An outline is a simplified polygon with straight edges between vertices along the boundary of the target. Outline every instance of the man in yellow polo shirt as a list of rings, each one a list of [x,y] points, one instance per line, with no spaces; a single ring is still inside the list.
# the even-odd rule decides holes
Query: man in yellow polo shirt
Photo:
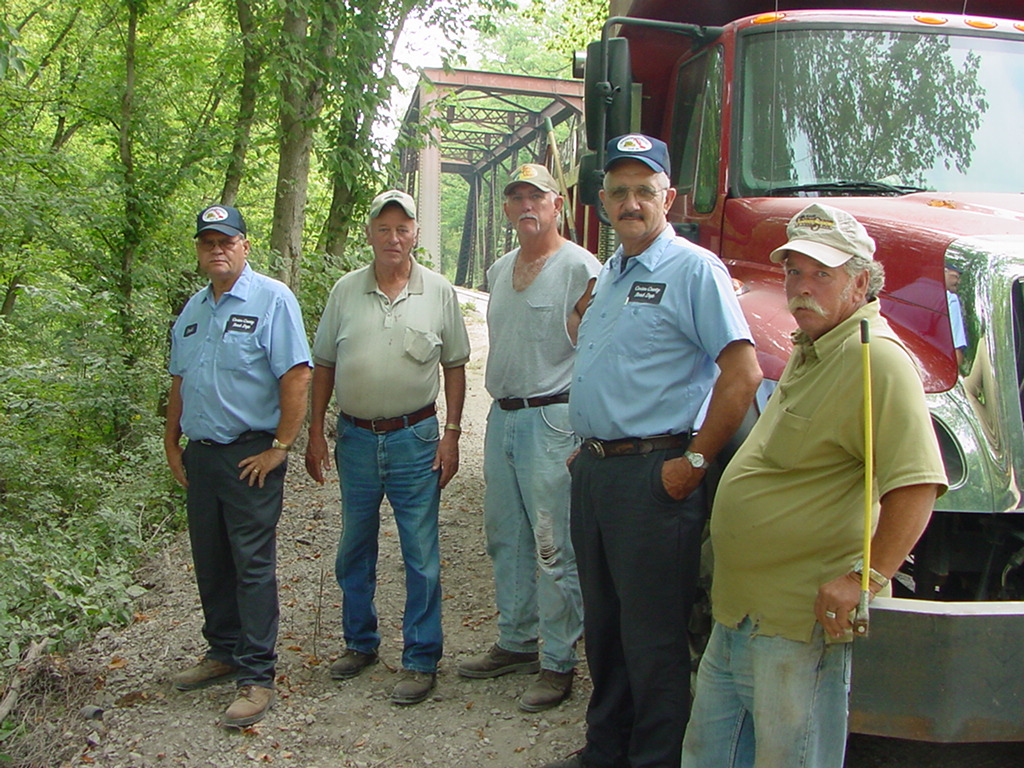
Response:
[[[882,589],[898,569],[926,527],[936,497],[946,489],[946,479],[915,362],[879,313],[877,295],[884,281],[882,266],[873,259],[875,244],[861,224],[845,211],[814,203],[789,221],[788,242],[771,253],[771,261],[783,264],[789,308],[797,322],[792,356],[763,414],[723,474],[713,508],[711,530],[715,561],[712,600],[715,625],[699,670],[694,708],[683,746],[682,768],[727,768],[744,764],[778,768],[842,768],[845,748],[852,632],[850,615],[859,601],[862,567],[865,452],[860,321],[869,320],[873,400],[875,519],[870,569],[872,593]]]

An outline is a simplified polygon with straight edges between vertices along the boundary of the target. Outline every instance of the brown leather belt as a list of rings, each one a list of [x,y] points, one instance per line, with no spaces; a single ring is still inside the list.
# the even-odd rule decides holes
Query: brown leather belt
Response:
[[[670,435],[661,435],[644,438],[627,438],[607,441],[594,438],[588,438],[583,441],[582,447],[598,458],[607,458],[651,453],[652,451],[687,446],[690,437],[688,433]]]
[[[432,403],[419,410],[402,416],[387,418],[379,418],[370,420],[358,418],[342,412],[341,416],[356,426],[380,434],[391,432],[414,425],[436,414],[436,405]]]
[[[569,392],[555,395],[526,398],[505,398],[496,400],[499,406],[502,410],[517,410],[527,408],[539,407],[554,404],[564,404],[569,402]]]

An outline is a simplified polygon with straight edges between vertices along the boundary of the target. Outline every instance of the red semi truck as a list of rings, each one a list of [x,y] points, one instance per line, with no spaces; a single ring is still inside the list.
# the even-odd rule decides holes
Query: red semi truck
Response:
[[[780,268],[767,260],[771,250],[784,241],[787,220],[814,199],[847,210],[864,224],[875,239],[887,274],[882,309],[920,364],[950,483],[923,538],[897,578],[897,597],[874,601],[870,637],[856,644],[850,727],[858,732],[946,742],[1024,740],[1024,410],[1024,21],[1022,0],[793,0],[635,0],[623,16],[610,18],[601,41],[588,48],[586,123],[589,148],[579,167],[580,198],[594,204],[606,138],[635,129],[662,138],[671,148],[677,198],[668,218],[679,233],[719,255],[734,278],[767,381],[777,380],[790,353],[794,322],[786,308]],[[960,364],[954,350],[944,277],[946,263],[962,271],[959,293],[968,335]]]

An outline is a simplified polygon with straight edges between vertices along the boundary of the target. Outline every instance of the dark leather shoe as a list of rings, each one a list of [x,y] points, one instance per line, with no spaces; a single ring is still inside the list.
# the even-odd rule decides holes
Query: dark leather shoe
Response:
[[[222,723],[226,727],[243,728],[254,724],[262,719],[273,706],[276,699],[275,691],[271,688],[253,685],[245,685],[238,688],[238,696],[226,711]]]
[[[368,654],[351,649],[347,649],[330,667],[331,679],[340,680],[350,679],[358,675],[365,669],[378,661],[378,654],[374,653]]]
[[[521,710],[532,713],[544,711],[559,705],[570,695],[574,674],[573,670],[563,673],[542,668],[535,681],[528,687],[519,700],[518,705]]]
[[[540,667],[537,652],[525,653],[509,651],[502,648],[495,644],[485,653],[471,658],[460,663],[457,667],[457,673],[463,677],[478,679],[492,678],[511,673],[536,673]]]
[[[206,657],[194,666],[176,674],[171,678],[174,688],[180,691],[189,691],[198,690],[216,684],[233,680],[237,677],[238,667]]]
[[[436,680],[436,674],[419,672],[408,670],[403,670],[401,678],[393,690],[391,701],[396,704],[403,705],[410,705],[417,704],[425,700],[435,686]]]

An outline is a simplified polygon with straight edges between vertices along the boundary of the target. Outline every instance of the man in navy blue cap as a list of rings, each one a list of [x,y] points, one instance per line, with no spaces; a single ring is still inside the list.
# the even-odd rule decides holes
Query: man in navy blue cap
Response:
[[[689,709],[690,660],[687,629],[699,571],[700,544],[707,512],[703,480],[707,469],[744,418],[761,378],[751,336],[724,264],[713,254],[676,235],[666,218],[675,197],[667,146],[657,138],[630,133],[610,140],[601,198],[621,245],[599,274],[592,303],[581,322],[569,402],[572,427],[584,444],[571,462],[572,486],[571,528],[583,595],[586,653],[594,687],[587,713],[587,744],[581,752],[548,768],[677,768]]]
[[[231,206],[213,204],[198,214],[195,238],[196,256],[210,283],[191,298],[173,326],[170,365],[172,384],[168,399],[165,444],[168,464],[176,480],[187,489],[187,511],[195,572],[204,614],[203,634],[208,646],[202,661],[172,677],[174,688],[190,692],[222,681],[237,680],[238,695],[221,720],[226,727],[244,727],[259,721],[273,705],[278,615],[276,568],[276,525],[282,509],[286,457],[304,421],[311,364],[307,339],[298,303],[288,286],[253,271],[247,262],[250,247],[242,214]],[[189,439],[183,450],[182,433]]]

